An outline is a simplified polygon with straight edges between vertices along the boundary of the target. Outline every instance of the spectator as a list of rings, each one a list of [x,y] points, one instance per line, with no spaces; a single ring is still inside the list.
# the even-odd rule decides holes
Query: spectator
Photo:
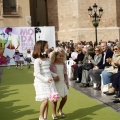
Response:
[[[83,61],[82,70],[82,80],[81,78],[82,87],[86,87],[89,86],[90,78],[88,72],[89,70],[93,68],[93,65],[91,64],[89,59],[87,58],[92,57],[93,60],[95,54],[94,53],[94,48],[90,46],[89,48],[88,46],[87,53],[86,53]]]
[[[76,60],[78,55],[77,50],[77,48],[75,48],[73,52],[71,54],[71,58],[72,60]]]
[[[120,44],[118,44],[114,46],[114,53],[112,59],[111,58],[107,58],[107,62],[112,65],[104,69],[104,71],[102,71],[102,77],[103,85],[105,86],[103,86],[105,90],[106,87],[106,91],[104,90],[104,92],[109,91],[108,90],[109,83],[111,83],[111,76],[116,73],[118,72],[118,66],[120,66]],[[110,94],[114,92],[112,91],[107,92],[109,93],[105,93],[109,95]]]
[[[107,95],[111,95],[115,94],[115,91],[117,91],[117,96],[116,94],[115,98],[119,98],[113,101],[115,103],[120,103],[120,71],[116,74],[115,75],[112,83],[112,87],[113,88],[109,89],[109,91]]]
[[[74,52],[71,53],[71,58],[70,59],[74,61],[76,60],[78,55],[77,48],[76,49],[75,47]],[[72,76],[71,80],[74,80],[74,66],[71,66]]]
[[[73,40],[70,40],[69,45],[72,50],[74,47],[74,45]]]
[[[82,50],[81,48],[78,48],[77,53],[78,51],[78,55],[76,60],[73,60],[77,63],[71,67],[74,67],[72,68],[75,69],[77,67],[82,65],[84,57],[84,53],[83,55]],[[77,75],[74,75],[76,74],[75,71],[76,70],[73,70],[74,73],[73,72],[74,78],[75,79],[77,79],[76,83],[79,83],[80,81],[79,77],[76,78]]]
[[[94,52],[95,50],[95,55],[93,60],[93,56],[92,58],[89,54],[88,58],[90,61],[94,66],[98,65],[101,60],[102,56],[101,52],[102,53],[101,47],[100,46],[96,46]]]
[[[70,47],[67,47],[66,50],[66,58],[68,61],[71,57],[71,51]]]
[[[93,67],[99,64],[102,58],[102,53],[101,55],[102,51],[102,50],[100,46],[96,46],[94,52],[95,50],[95,55],[93,60],[93,56],[92,58],[89,54],[88,58],[93,65]]]
[[[94,67],[93,69],[89,70],[89,74],[91,77],[94,83],[99,84],[98,87],[97,91],[98,90],[100,90],[101,84],[101,79],[100,75],[106,66],[110,66],[108,62],[105,60],[108,58],[112,58],[113,54],[113,53],[109,48],[108,50],[107,42],[102,42],[101,44],[102,52],[103,50],[102,54],[102,58],[99,64],[95,66]]]

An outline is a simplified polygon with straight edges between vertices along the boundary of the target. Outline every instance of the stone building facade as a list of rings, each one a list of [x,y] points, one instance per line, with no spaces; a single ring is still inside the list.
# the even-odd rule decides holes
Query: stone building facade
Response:
[[[95,29],[92,24],[92,20],[89,16],[88,14],[88,10],[89,6],[93,6],[95,2],[98,6],[98,8],[101,7],[104,9],[103,14],[97,30],[98,36],[97,34],[98,41],[102,40],[105,41],[109,41],[109,40],[113,41],[120,38],[120,6],[120,0],[16,0],[16,3],[18,15],[14,14],[14,12],[11,16],[9,15],[3,15],[3,0],[0,0],[0,26],[55,26],[56,34],[56,39],[63,41],[68,41],[72,39],[74,42],[83,41],[95,41]],[[31,16],[31,23],[29,23],[30,21],[29,20]]]
[[[8,2],[12,2],[10,0],[6,0],[6,5],[3,4],[3,0],[0,0],[0,27],[7,26],[12,27],[27,26],[28,23],[26,22],[29,20],[30,16],[30,5],[29,0],[15,0],[14,3],[15,1],[14,8],[16,8],[12,10],[10,9],[14,7],[10,6],[12,7],[8,7],[10,3]],[[4,11],[6,11],[9,13],[4,13]],[[5,10],[3,10],[3,9],[5,5]]]
[[[88,14],[88,10],[89,6],[91,6],[95,3],[99,6],[97,7],[102,7],[104,11],[103,10],[103,14],[97,30],[98,34],[98,40],[109,41],[109,40],[114,41],[115,39],[119,39],[120,35],[120,6],[120,0],[48,0],[48,24],[56,26],[56,39],[58,39],[64,41],[68,41],[73,38],[74,42],[83,41],[95,41],[95,29],[93,26],[91,21],[92,21]]]

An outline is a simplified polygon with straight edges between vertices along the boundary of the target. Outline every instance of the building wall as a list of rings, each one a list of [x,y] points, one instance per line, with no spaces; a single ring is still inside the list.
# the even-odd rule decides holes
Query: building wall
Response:
[[[45,0],[37,0],[37,23],[38,21],[40,26],[45,26],[46,24],[46,13],[45,4]]]
[[[116,0],[116,5],[117,17],[117,26],[120,27],[120,0]]]
[[[119,40],[119,28],[118,28],[120,25],[120,7],[119,9],[120,1],[118,0],[76,0],[48,0],[48,22],[50,26],[55,26],[56,30],[56,39],[58,39],[64,41],[68,41],[73,38],[74,42],[77,42],[81,40],[86,41],[95,41],[95,29],[92,24],[92,19],[89,17],[87,9],[95,3],[99,6],[97,7],[102,7],[104,11],[98,28],[97,30],[98,34],[98,41],[101,40],[106,41],[110,40],[114,41],[117,37]]]
[[[81,40],[86,41],[95,41],[95,29],[92,24],[92,19],[89,17],[87,9],[95,3],[99,6],[97,7],[102,7],[104,11],[99,25],[97,30],[98,34],[98,41],[103,40],[103,41],[114,40],[117,38],[119,39],[120,35],[120,29],[119,31],[120,23],[120,0],[44,0],[47,1],[48,25],[51,26],[55,26],[56,34],[56,39],[58,39],[62,41],[68,41],[71,39],[73,39],[75,43]],[[39,13],[40,7],[37,12],[35,16],[35,8],[34,10],[35,5],[35,1],[33,0],[17,0],[17,2],[20,7],[20,16],[16,16],[3,17],[1,12],[2,8],[2,5],[0,5],[0,26],[26,26],[26,16],[30,16],[31,11],[32,21],[34,24],[31,25],[35,25],[37,20],[35,19],[41,19],[42,14],[40,17]],[[42,23],[44,23],[44,21],[42,18]],[[29,1],[31,2],[31,7],[29,2]],[[0,4],[2,3],[1,0],[0,0]],[[38,18],[35,17],[37,14]],[[43,16],[46,13],[44,12]],[[40,2],[37,3],[40,4]]]
[[[16,0],[18,5],[19,5],[19,8],[20,16],[6,16],[8,17],[4,16],[3,18],[2,13],[2,0],[0,0],[0,26],[12,26],[10,27],[16,26],[20,26],[18,27],[22,26],[26,26],[26,16],[30,16],[30,9],[29,0]]]

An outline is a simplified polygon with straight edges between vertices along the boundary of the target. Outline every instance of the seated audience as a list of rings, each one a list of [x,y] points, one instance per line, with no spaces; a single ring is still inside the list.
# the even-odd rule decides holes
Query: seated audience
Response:
[[[120,103],[120,71],[116,74],[115,75],[112,83],[112,87],[113,88],[109,89],[109,94],[106,95],[112,95],[116,92],[114,91],[117,91],[117,93],[115,97],[116,98],[118,98],[112,102],[116,103]]]
[[[78,47],[76,47],[71,54],[71,58],[68,58],[74,61],[76,60],[78,55],[77,48]],[[71,72],[72,76],[70,79],[73,80],[74,78],[74,66],[71,66],[71,68],[72,74]],[[75,65],[76,67],[76,64]]]
[[[82,48],[78,48],[77,50],[78,54],[77,59],[73,60],[77,63],[72,66],[73,75],[73,79],[77,80],[76,79],[78,80],[76,82],[79,82],[79,79],[76,78],[75,75],[75,70],[74,69],[78,66],[79,66],[83,63],[84,55],[82,52]]]
[[[93,67],[98,65],[100,62],[102,58],[102,53],[101,55],[102,51],[102,50],[100,46],[96,46],[94,52],[95,50],[95,55],[93,60],[93,56],[92,58],[89,54],[88,58],[90,61],[90,62],[93,66]]]
[[[92,47],[87,47],[89,48],[84,48],[84,52],[82,53],[84,53],[84,57],[83,62],[80,63],[82,64],[78,64],[78,65],[75,69],[75,74],[74,75],[76,76],[73,76],[77,79],[76,83],[80,83],[82,78],[83,78],[82,75],[83,66],[87,65],[85,64],[88,63],[88,55],[89,53],[93,53],[94,52]]]
[[[66,58],[68,61],[71,57],[71,51],[70,47],[67,47],[66,50]]]
[[[102,56],[102,58],[99,64],[98,62],[98,65],[94,66],[93,69],[89,70],[89,74],[91,77],[93,82],[97,84],[98,84],[98,86],[97,90],[100,90],[101,84],[101,79],[100,75],[106,66],[110,66],[110,64],[105,60],[108,58],[112,58],[113,54],[113,53],[109,48],[108,50],[107,42],[101,42]]]
[[[93,68],[93,64],[89,62],[91,61],[87,58],[91,57],[89,58],[93,59],[95,54],[94,52],[94,48],[90,46],[87,48],[87,53],[86,53],[83,61],[82,70],[82,78],[81,79],[82,87],[86,87],[89,86],[90,78],[88,72],[89,70]]]
[[[102,51],[100,46],[96,46],[94,52],[95,50],[95,55],[93,60],[93,56],[92,58],[89,54],[88,58],[93,65],[95,66],[99,64],[102,58],[102,53],[101,55]]]
[[[118,72],[118,68],[120,65],[120,44],[116,44],[118,45],[115,45],[113,51],[114,49],[114,53],[112,59],[110,58],[107,59],[107,63],[108,61],[110,65],[111,63],[111,66],[105,68],[103,72],[102,73],[103,88],[104,86],[106,89],[106,91],[103,91],[108,95],[114,94],[113,93],[113,91],[106,92],[108,91],[109,83],[113,82],[111,80],[111,76],[117,73]]]

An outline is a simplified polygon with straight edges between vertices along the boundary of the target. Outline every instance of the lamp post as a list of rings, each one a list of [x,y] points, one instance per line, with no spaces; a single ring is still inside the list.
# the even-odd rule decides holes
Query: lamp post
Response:
[[[95,4],[97,3],[94,3],[93,8],[94,9],[91,8],[91,5],[88,9],[88,13],[89,15],[93,20],[92,21],[93,25],[95,28],[95,35],[96,41],[96,45],[98,45],[97,34],[97,28],[99,25],[100,20],[103,13],[103,10],[101,6],[99,9],[99,13],[97,13],[97,8],[99,7]],[[94,14],[93,12],[92,14],[92,11],[93,10]]]

